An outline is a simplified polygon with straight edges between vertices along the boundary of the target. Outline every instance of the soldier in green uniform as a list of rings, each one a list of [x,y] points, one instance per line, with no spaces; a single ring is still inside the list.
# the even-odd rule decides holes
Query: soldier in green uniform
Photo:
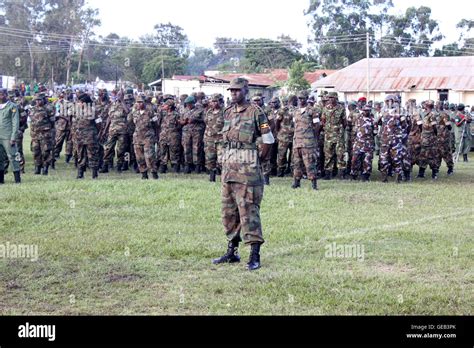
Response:
[[[426,113],[423,118],[422,122],[421,139],[420,162],[420,170],[417,178],[425,178],[425,171],[428,165],[429,165],[432,170],[432,179],[435,180],[438,178],[439,166],[440,162],[438,159],[439,156],[437,136],[438,138],[438,116],[434,108],[434,101],[430,100],[425,102]]]
[[[30,114],[31,124],[30,122],[31,130],[31,151],[32,149],[35,165],[35,175],[39,174],[48,175],[48,169],[52,162],[53,141],[55,117],[51,110],[45,106],[45,99],[44,95],[40,94],[35,96],[34,100],[36,104]]]
[[[7,160],[11,162],[16,183],[21,183],[20,172],[20,165],[19,163],[20,157],[17,151],[16,140],[19,127],[19,121],[20,117],[17,105],[8,100],[8,95],[6,89],[0,89],[0,184],[4,184],[4,177],[6,162]]]
[[[203,146],[203,129],[205,128],[204,117],[204,112],[201,105],[196,106],[196,100],[194,96],[191,96],[185,99],[185,112],[181,115],[182,135],[182,144],[184,151],[185,168],[184,171],[187,174],[191,173],[195,168],[197,174],[201,173],[203,166],[201,155]]]
[[[248,81],[242,78],[238,78],[231,81],[229,89],[231,93],[233,105],[224,110],[222,171],[222,219],[228,242],[227,252],[221,257],[213,260],[214,264],[239,262],[238,248],[242,233],[244,243],[251,246],[250,258],[247,264],[247,270],[253,270],[260,268],[260,245],[264,242],[260,217],[260,204],[262,200],[264,190],[261,160],[267,159],[270,154],[270,145],[274,143],[274,138],[267,118],[261,109],[250,104],[245,100],[248,92]],[[261,157],[259,158],[256,140],[258,136],[262,138]]]
[[[472,121],[472,117],[469,113],[465,111],[465,105],[461,103],[457,108],[457,112],[455,116],[455,120],[456,130],[455,132],[456,136],[456,154],[463,154],[463,161],[468,163],[468,154],[470,150],[472,138],[471,134],[470,125]]]
[[[276,119],[276,125],[278,145],[278,154],[277,158],[278,174],[279,177],[283,177],[287,173],[291,172],[291,162],[293,145],[294,127],[293,115],[289,108],[288,103],[288,99],[286,99],[282,108],[279,109],[278,115]]]
[[[160,172],[166,174],[168,161],[171,162],[173,173],[180,173],[180,163],[179,165],[181,146],[181,132],[180,115],[176,108],[174,97],[168,94],[163,97],[164,102],[161,113],[160,124],[159,147],[160,148],[159,152],[161,157]]]
[[[211,96],[210,107],[207,111],[205,117],[205,122],[206,124],[204,138],[206,162],[206,168],[209,172],[211,182],[215,182],[220,160],[219,159],[221,152],[221,147],[222,135],[221,133],[224,122],[223,115],[223,97],[219,94],[215,94]]]

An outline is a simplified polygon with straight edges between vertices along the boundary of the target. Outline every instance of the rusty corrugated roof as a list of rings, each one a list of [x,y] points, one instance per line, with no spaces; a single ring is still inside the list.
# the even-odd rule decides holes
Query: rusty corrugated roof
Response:
[[[370,58],[370,91],[395,92],[408,91],[412,89],[420,90],[425,89],[435,90],[439,89],[460,90],[458,91],[474,90],[474,56],[462,56],[458,57],[427,57],[405,58]],[[363,59],[312,84],[312,88],[332,88],[340,92],[362,92],[367,90],[367,59]]]

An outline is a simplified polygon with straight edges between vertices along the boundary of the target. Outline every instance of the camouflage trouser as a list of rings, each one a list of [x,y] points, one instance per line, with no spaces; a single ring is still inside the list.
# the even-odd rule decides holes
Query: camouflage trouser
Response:
[[[6,169],[8,162],[12,162],[13,171],[20,171],[20,156],[17,150],[17,146],[15,145],[12,146],[9,139],[0,139],[0,170],[4,171]]]
[[[125,155],[129,149],[128,148],[128,134],[112,134],[114,135],[109,135],[108,139],[104,146],[104,164],[111,166],[115,152],[115,147],[117,144],[117,166],[122,166],[125,160]]]
[[[421,147],[421,143],[417,142],[409,142],[408,144],[408,148],[411,166],[418,165],[420,164],[420,157]]]
[[[54,157],[58,157],[62,150],[63,144],[65,141],[66,143],[65,154],[68,155],[72,155],[73,153],[72,135],[71,130],[67,129],[65,130],[58,130],[56,131],[56,135],[54,151]]]
[[[345,148],[347,149],[347,153],[346,168],[346,173],[350,173],[351,171],[352,163],[353,149],[354,139],[352,136],[350,140],[348,140],[348,141]]]
[[[49,131],[43,134],[38,134],[32,137],[31,142],[31,150],[33,155],[35,166],[45,167],[51,165],[52,159],[53,142],[51,136],[51,132]]]
[[[189,165],[191,164],[198,165],[202,165],[203,163],[201,156],[203,149],[203,135],[201,129],[193,129],[183,133],[182,143],[184,150],[184,162]]]
[[[136,157],[137,162],[141,173],[147,172],[149,170],[152,172],[157,172],[157,155],[155,149],[155,142],[151,141],[147,141],[142,144],[134,144],[134,149]]]
[[[213,170],[217,168],[218,166],[220,167],[219,159],[221,156],[222,148],[220,144],[219,145],[219,140],[206,139],[205,142],[204,153],[205,151],[205,165],[208,170]]]
[[[295,148],[293,152],[293,160],[292,162],[294,167],[293,172],[293,177],[296,179],[302,179],[304,169],[305,169],[309,180],[316,179],[317,173],[317,148]]]
[[[327,171],[332,171],[337,161],[337,169],[344,169],[346,166],[344,159],[344,145],[343,140],[335,142],[333,141],[326,141],[324,145],[324,149],[325,161],[324,169]]]
[[[137,160],[134,148],[133,140],[133,136],[128,134],[126,136],[126,141],[127,145],[125,153],[125,161],[129,163],[130,165],[131,166],[138,162],[137,161]]]
[[[420,157],[420,168],[422,168],[426,169],[428,165],[429,165],[432,170],[437,170],[439,169],[439,165],[441,161],[439,159],[440,153],[436,142],[435,142],[431,145],[423,145],[421,146]]]
[[[365,175],[370,175],[372,171],[372,163],[373,159],[374,151],[373,149],[365,150],[367,149],[355,149],[352,151],[350,175],[358,175],[359,173]]]
[[[87,163],[91,169],[98,169],[99,165],[99,143],[92,143],[90,144],[81,144],[77,146],[78,156],[78,167],[84,169]]]
[[[291,162],[292,150],[292,142],[287,142],[279,141],[278,144],[278,148],[277,165],[279,170],[284,170],[286,169],[289,162]]]
[[[170,135],[170,141],[168,142],[164,140],[160,139],[159,143],[161,164],[163,165],[167,165],[169,159],[172,165],[179,164],[180,160],[181,142],[180,144],[179,134]]]
[[[451,146],[450,139],[447,139],[442,142],[439,143],[438,147],[439,151],[438,162],[438,169],[441,165],[442,160],[446,161],[445,162],[448,167],[452,167],[454,166],[453,157],[451,150]]]
[[[260,204],[262,200],[264,190],[263,186],[251,186],[244,184],[233,182],[222,182],[222,209],[221,211],[224,228],[228,240],[242,240],[241,233],[243,237],[244,244],[264,243],[260,218]]]
[[[402,143],[392,144],[387,144],[381,143],[380,152],[380,170],[383,175],[387,176],[391,167],[394,174],[400,174],[402,170]]]
[[[409,150],[407,145],[402,143],[402,149],[401,153],[402,161],[402,170],[405,171],[411,171],[412,167],[412,162]]]

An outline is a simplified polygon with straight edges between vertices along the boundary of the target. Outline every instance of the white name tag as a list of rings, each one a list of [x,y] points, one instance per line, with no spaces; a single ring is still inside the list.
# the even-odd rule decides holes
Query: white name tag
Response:
[[[313,119],[313,123],[319,123],[320,121],[320,120],[318,117]]]
[[[102,123],[102,118],[100,117],[96,119],[95,122],[95,123],[100,124],[98,123]]]
[[[152,121],[156,122],[158,119],[158,117],[156,116],[152,118]]]
[[[417,125],[421,125],[424,123],[421,121],[417,121]]]

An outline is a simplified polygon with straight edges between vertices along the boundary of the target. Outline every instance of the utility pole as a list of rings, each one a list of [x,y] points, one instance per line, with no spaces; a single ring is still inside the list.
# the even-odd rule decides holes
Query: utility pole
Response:
[[[164,59],[163,50],[161,50],[162,67],[162,76],[161,81],[162,79],[162,93],[164,93]]]
[[[369,32],[367,32],[366,35],[366,49],[367,67],[367,102],[369,102],[370,98],[369,99],[370,89],[370,61],[369,38]]]

